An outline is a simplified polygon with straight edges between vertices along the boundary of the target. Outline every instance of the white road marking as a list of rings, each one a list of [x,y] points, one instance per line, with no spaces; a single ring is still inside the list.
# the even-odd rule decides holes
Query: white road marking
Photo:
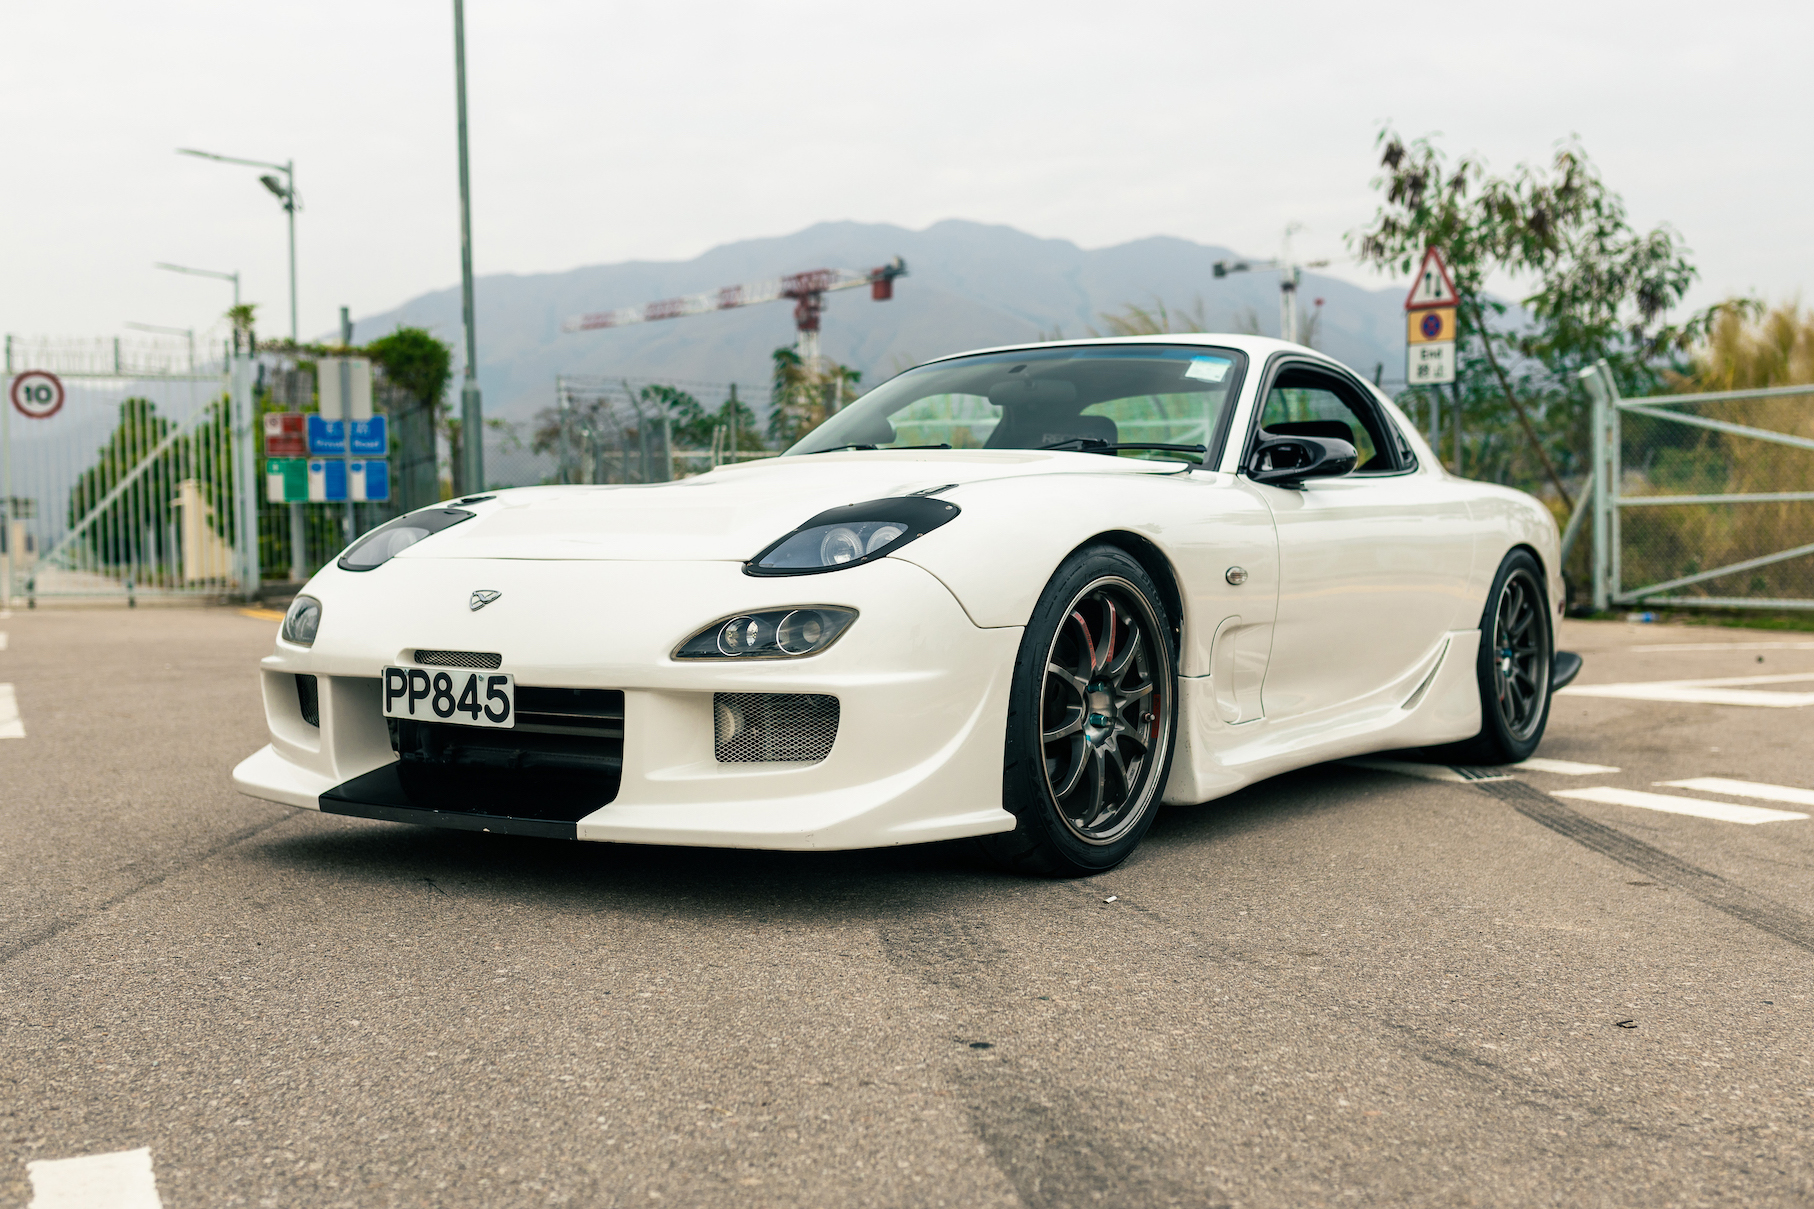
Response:
[[[0,630],[0,651],[6,650],[8,640],[6,632]]]
[[[1634,646],[1629,649],[1635,652],[1662,653],[1681,651],[1738,651],[1747,650],[1814,649],[1814,641],[1799,642],[1774,641],[1768,642],[1726,643],[1663,644]]]
[[[1804,672],[1772,675],[1570,686],[1558,691],[1558,695],[1585,696],[1684,703],[1714,704],[1782,708],[1797,708],[1814,704],[1814,692],[1786,692],[1764,691],[1739,686],[1794,683],[1814,681],[1814,673]]]
[[[1611,787],[1596,787],[1587,789],[1568,791],[1554,791],[1553,796],[1634,807],[1667,813],[1688,815],[1721,821],[1752,825],[1770,822],[1808,819],[1808,814],[1725,803]]]
[[[1814,790],[1764,783],[1755,783],[1733,779],[1714,777],[1701,777],[1682,780],[1654,783],[1660,786],[1696,790],[1709,793],[1781,802],[1814,807]]]
[[[1510,766],[1518,769],[1572,776],[1579,776],[1601,774],[1612,774],[1621,771],[1618,767],[1539,757],[1534,757]]]
[[[24,738],[25,734],[17,703],[13,685],[0,683],[0,739],[9,738]]]
[[[1389,772],[1434,781],[1467,783],[1511,779],[1509,774],[1483,772],[1470,768],[1460,768],[1444,765],[1419,763],[1386,759],[1358,758],[1341,761],[1345,765],[1378,771]]]
[[[28,1162],[26,1166],[34,1194],[29,1209],[162,1209],[148,1147],[135,1150],[57,1160]]]

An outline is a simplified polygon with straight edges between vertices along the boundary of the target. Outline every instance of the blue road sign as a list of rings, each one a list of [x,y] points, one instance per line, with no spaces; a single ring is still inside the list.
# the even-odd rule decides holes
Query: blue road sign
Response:
[[[308,414],[307,434],[309,454],[313,457],[346,455],[345,421],[324,419],[317,414]],[[353,420],[353,457],[384,457],[389,453],[386,416],[374,415],[369,420]]]

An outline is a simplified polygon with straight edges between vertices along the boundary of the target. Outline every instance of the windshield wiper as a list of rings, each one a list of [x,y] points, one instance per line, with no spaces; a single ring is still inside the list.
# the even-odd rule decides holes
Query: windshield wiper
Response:
[[[1040,446],[1039,450],[1059,450],[1074,446],[1079,452],[1105,452],[1121,450],[1145,450],[1194,453],[1206,458],[1207,446],[1196,444],[1145,443],[1141,442],[1111,443],[1096,438],[1076,437]]]
[[[877,451],[883,449],[896,450],[949,449],[953,447],[947,443],[903,446],[891,446],[883,447],[873,444],[849,444],[808,451],[809,454],[819,454],[829,452],[856,450]]]

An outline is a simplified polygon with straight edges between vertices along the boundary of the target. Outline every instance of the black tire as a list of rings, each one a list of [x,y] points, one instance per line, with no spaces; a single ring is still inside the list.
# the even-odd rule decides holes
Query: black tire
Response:
[[[1174,753],[1177,711],[1175,639],[1163,596],[1144,569],[1128,554],[1112,546],[1090,546],[1072,555],[1055,573],[1032,613],[1020,646],[1011,687],[1003,770],[1003,806],[1018,819],[1014,831],[984,837],[978,842],[993,860],[1019,873],[1048,877],[1088,876],[1117,867],[1139,845],[1155,816]]]
[[[1553,621],[1542,569],[1532,553],[1521,549],[1507,554],[1496,575],[1482,614],[1477,671],[1483,726],[1477,737],[1462,746],[1461,756],[1480,764],[1512,764],[1528,758],[1537,750],[1545,731],[1551,700],[1551,679],[1554,656]]]

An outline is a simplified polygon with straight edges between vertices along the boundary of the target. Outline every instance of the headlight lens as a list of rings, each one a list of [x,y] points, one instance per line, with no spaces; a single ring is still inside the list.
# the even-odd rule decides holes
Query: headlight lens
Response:
[[[303,646],[311,646],[317,635],[322,613],[322,606],[318,599],[305,595],[299,595],[294,599],[287,612],[281,630],[284,641]]]
[[[826,606],[809,606],[800,608],[759,611],[728,618],[696,633],[675,651],[675,659],[785,658],[811,655],[824,650],[834,643],[858,616],[853,609]]]
[[[382,525],[359,538],[337,561],[342,569],[352,571],[369,571],[387,562],[401,551],[435,533],[473,517],[474,513],[457,508],[438,507],[419,510]]]
[[[910,496],[879,500],[832,509],[807,520],[802,526],[770,545],[744,566],[746,574],[764,576],[811,574],[834,570],[883,557],[954,518],[960,512],[956,505],[937,499]]]

